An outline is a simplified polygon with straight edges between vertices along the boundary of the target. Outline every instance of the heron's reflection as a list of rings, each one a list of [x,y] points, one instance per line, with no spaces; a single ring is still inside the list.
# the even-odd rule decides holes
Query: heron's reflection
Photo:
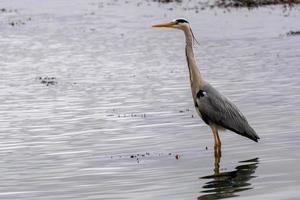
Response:
[[[255,171],[258,166],[258,158],[250,159],[251,160],[240,161],[238,166],[232,171],[224,172],[220,172],[219,168],[220,159],[222,154],[215,153],[214,174],[202,177],[200,178],[208,180],[203,187],[203,191],[200,193],[206,193],[198,197],[198,200],[211,200],[220,199],[238,196],[239,192],[252,189],[251,185],[248,181],[255,177],[254,175]]]

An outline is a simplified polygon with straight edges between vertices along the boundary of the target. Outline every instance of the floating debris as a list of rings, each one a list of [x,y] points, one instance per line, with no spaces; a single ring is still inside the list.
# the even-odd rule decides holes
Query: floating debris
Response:
[[[165,3],[171,3],[175,2],[178,3],[182,3],[182,0],[153,0],[154,2]]]
[[[130,155],[130,158],[134,158],[145,157],[147,154],[147,156],[151,154],[147,153],[145,154],[141,154],[137,153],[139,154],[134,154]]]
[[[47,85],[45,86],[53,85],[57,84],[56,78],[55,77],[51,77],[45,76],[47,77],[38,77],[38,80],[40,80],[40,83]]]
[[[189,0],[188,3],[183,3],[187,1],[177,0],[152,0],[153,2],[166,3],[174,3],[172,2],[181,3],[183,11],[184,10],[189,11],[193,10],[198,14],[200,10],[218,8],[223,8],[227,9],[232,8],[250,8],[248,9],[255,8],[273,5],[283,5],[285,9],[286,8],[288,7],[292,7],[297,4],[300,4],[300,0],[216,0],[212,1],[208,0],[192,1]],[[172,6],[171,8],[166,8],[169,10],[174,10]]]
[[[0,12],[5,13],[9,13],[18,12],[18,10],[16,9],[10,9],[2,8],[1,7]]]
[[[151,153],[147,152],[145,153],[139,154],[141,153],[133,154],[129,155],[129,157],[133,159],[133,158],[136,159],[141,159],[141,157],[151,156],[150,155],[150,154]],[[156,155],[160,157],[161,156],[167,155],[170,156],[174,155],[174,154],[170,152],[166,154],[164,153],[157,153]],[[177,153],[175,156],[176,159],[179,159],[180,157],[179,153],[178,155]]]
[[[130,155],[130,158],[135,159],[136,159],[137,163],[139,163],[141,158],[141,157],[145,157],[147,155],[151,155],[149,153],[143,154],[141,154],[137,153],[139,154],[134,154]]]
[[[184,109],[186,110],[179,110],[179,113],[189,112],[192,111],[188,108]]]
[[[251,8],[255,8],[264,6],[275,5],[287,5],[291,7],[292,6],[296,4],[299,4],[300,2],[299,0],[218,0],[216,1],[216,5],[217,7],[230,8],[228,7],[237,8],[244,8],[242,7]]]
[[[32,18],[30,17],[26,18],[28,19],[22,20],[13,20],[8,22],[8,24],[12,26],[16,26],[25,25],[26,23],[27,22],[32,20]]]
[[[9,25],[14,26],[21,25],[25,25],[25,22],[24,22],[20,20],[15,20],[17,21],[13,21],[9,22]]]
[[[287,33],[287,36],[300,36],[300,31],[291,31]]]
[[[110,113],[110,114],[105,115],[108,117],[112,117],[117,116],[119,118],[146,118],[146,114],[144,113],[135,113],[115,114]]]
[[[7,20],[8,25],[12,26],[12,27],[24,25],[28,22],[33,20],[32,19],[31,17],[21,16],[17,9],[10,9],[4,8],[0,8],[0,14],[3,13],[3,15],[6,15],[10,17]]]

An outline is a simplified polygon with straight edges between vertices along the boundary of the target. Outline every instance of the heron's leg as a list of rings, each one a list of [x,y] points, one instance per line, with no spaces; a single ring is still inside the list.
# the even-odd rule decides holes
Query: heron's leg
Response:
[[[215,149],[215,154],[214,165],[214,175],[219,175],[220,163],[221,157],[221,148],[219,151],[220,153],[216,153],[217,152]]]
[[[215,146],[221,146],[221,142],[218,132],[217,128],[213,127],[211,127],[214,137]]]
[[[221,142],[218,132],[217,128],[216,130],[216,134],[218,143],[217,142],[218,146],[222,147],[221,146]]]
[[[211,127],[214,137],[214,143],[215,143],[214,147],[215,153],[215,157],[221,157],[221,142],[220,137],[219,137],[217,128],[213,127]]]

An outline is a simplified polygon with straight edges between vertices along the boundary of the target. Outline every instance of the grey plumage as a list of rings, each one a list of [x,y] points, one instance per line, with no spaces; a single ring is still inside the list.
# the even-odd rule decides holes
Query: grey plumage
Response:
[[[224,96],[220,93],[213,87],[210,84],[206,83],[203,88],[201,88],[197,94],[195,105],[197,110],[198,110],[200,115],[204,122],[210,126],[214,126],[219,129],[221,128],[228,129],[238,134],[248,138],[257,142],[259,137],[251,126],[249,125],[247,120],[237,107]]]

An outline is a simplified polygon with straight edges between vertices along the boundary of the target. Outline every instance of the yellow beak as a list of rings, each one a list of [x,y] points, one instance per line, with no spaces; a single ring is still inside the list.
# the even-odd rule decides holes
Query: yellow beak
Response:
[[[157,27],[157,28],[161,27],[172,28],[176,28],[174,27],[176,24],[176,22],[168,22],[166,23],[161,23],[153,25],[151,26],[153,27]]]

